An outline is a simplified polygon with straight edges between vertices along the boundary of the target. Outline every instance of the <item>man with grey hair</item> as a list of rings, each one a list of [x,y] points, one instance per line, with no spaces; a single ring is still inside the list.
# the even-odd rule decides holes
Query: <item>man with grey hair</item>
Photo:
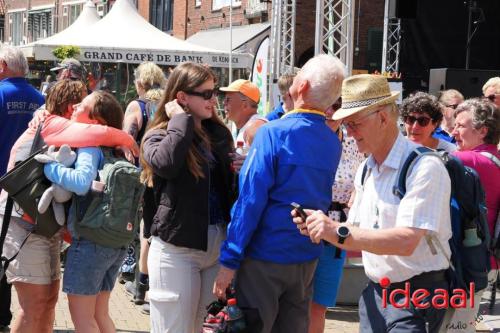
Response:
[[[0,46],[0,160],[0,177],[6,172],[6,170],[11,148],[19,136],[26,130],[28,123],[32,118],[33,112],[44,103],[44,99],[42,95],[26,81],[25,76],[28,72],[28,62],[20,49],[5,45]],[[8,326],[11,320],[10,305],[10,285],[6,284],[5,276],[3,276],[0,285],[0,326]]]
[[[296,201],[305,207],[326,211],[331,203],[331,189],[341,153],[341,146],[338,138],[325,123],[325,110],[338,99],[345,66],[334,56],[320,55],[307,62],[298,74],[290,88],[290,93],[295,107],[279,120],[264,124],[257,133],[239,175],[239,197],[232,210],[232,218],[228,228],[227,237],[221,247],[220,259],[221,267],[214,285],[214,294],[219,298],[226,298],[226,290],[234,276],[236,297],[246,316],[249,332],[285,332],[306,333],[308,329],[308,311],[312,293],[312,281],[317,260],[322,251],[322,245],[313,243],[298,233],[290,215],[290,204]]]
[[[369,154],[368,159],[360,165],[354,180],[356,196],[345,225],[328,218],[321,210],[306,210],[306,221],[293,210],[294,220],[303,235],[309,236],[313,244],[325,241],[343,249],[362,252],[364,269],[370,281],[362,293],[359,303],[360,332],[438,332],[446,309],[405,306],[405,293],[383,298],[396,289],[403,289],[409,285],[409,296],[417,289],[423,289],[428,293],[417,300],[420,304],[429,304],[438,289],[449,289],[445,271],[449,268],[450,249],[448,241],[452,235],[450,217],[450,178],[441,160],[434,156],[422,156],[415,162],[406,180],[406,194],[401,193],[405,190],[393,191],[407,157],[419,146],[402,136],[397,125],[398,116],[395,101],[400,92],[391,92],[386,78],[376,75],[361,74],[352,76],[343,82],[342,93],[342,106],[333,116],[334,121],[342,119],[348,135],[353,137],[361,153]]]

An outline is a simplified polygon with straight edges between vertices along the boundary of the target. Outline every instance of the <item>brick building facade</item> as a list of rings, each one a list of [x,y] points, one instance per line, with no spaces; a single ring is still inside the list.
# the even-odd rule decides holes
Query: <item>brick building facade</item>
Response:
[[[49,36],[62,30],[71,24],[78,16],[86,0],[5,0],[6,8],[4,41],[14,45],[23,45]],[[157,27],[181,39],[186,39],[201,30],[229,27],[229,7],[221,7],[222,0],[135,0],[139,13]],[[352,0],[356,4],[355,15],[354,44],[359,51],[354,54],[353,68],[369,70],[380,69],[382,42],[384,0]],[[314,54],[315,12],[316,0],[297,0],[295,55],[296,66],[300,66]],[[233,0],[232,19],[233,25],[237,26],[271,21],[272,5],[260,0]],[[105,15],[113,1],[101,0],[94,1],[101,16]]]

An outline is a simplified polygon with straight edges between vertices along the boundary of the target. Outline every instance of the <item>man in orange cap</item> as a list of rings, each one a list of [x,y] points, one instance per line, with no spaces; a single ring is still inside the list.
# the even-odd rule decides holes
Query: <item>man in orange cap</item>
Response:
[[[255,84],[247,80],[239,79],[232,82],[229,86],[220,88],[221,91],[225,92],[224,106],[227,118],[235,123],[237,130],[237,134],[235,144],[242,141],[246,149],[249,145],[245,132],[246,128],[258,119],[266,119],[258,115],[257,110],[260,99],[260,92],[258,88]]]

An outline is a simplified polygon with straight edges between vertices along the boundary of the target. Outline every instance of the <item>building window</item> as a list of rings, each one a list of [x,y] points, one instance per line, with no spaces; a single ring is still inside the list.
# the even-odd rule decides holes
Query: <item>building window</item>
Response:
[[[71,25],[79,16],[81,12],[83,7],[82,3],[78,4],[70,5],[63,7],[63,29],[64,29]]]
[[[224,7],[229,6],[232,4],[232,7],[237,7],[241,6],[241,0],[212,0],[212,10],[218,10]]]
[[[195,7],[201,7],[201,0],[195,0]]]
[[[48,37],[52,35],[52,10],[44,10],[46,11],[33,12],[29,13],[28,18],[28,41],[31,42]]]
[[[152,0],[150,8],[150,20],[153,25],[159,29],[166,32],[173,29],[173,0]]]
[[[21,45],[21,44],[23,40],[23,26],[24,28],[23,19],[23,13],[21,12],[17,12],[15,13],[11,13],[9,18],[11,41],[12,45]]]

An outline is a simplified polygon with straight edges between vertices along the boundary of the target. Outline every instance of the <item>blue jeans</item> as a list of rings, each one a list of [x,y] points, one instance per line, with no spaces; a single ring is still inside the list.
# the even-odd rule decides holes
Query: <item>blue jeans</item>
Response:
[[[118,274],[119,269],[124,259],[126,252],[125,248],[116,249],[101,246],[91,241],[81,238],[79,239],[74,239],[68,250],[63,278],[63,291],[69,294],[82,295],[96,295],[100,292],[105,291],[112,291]]]

